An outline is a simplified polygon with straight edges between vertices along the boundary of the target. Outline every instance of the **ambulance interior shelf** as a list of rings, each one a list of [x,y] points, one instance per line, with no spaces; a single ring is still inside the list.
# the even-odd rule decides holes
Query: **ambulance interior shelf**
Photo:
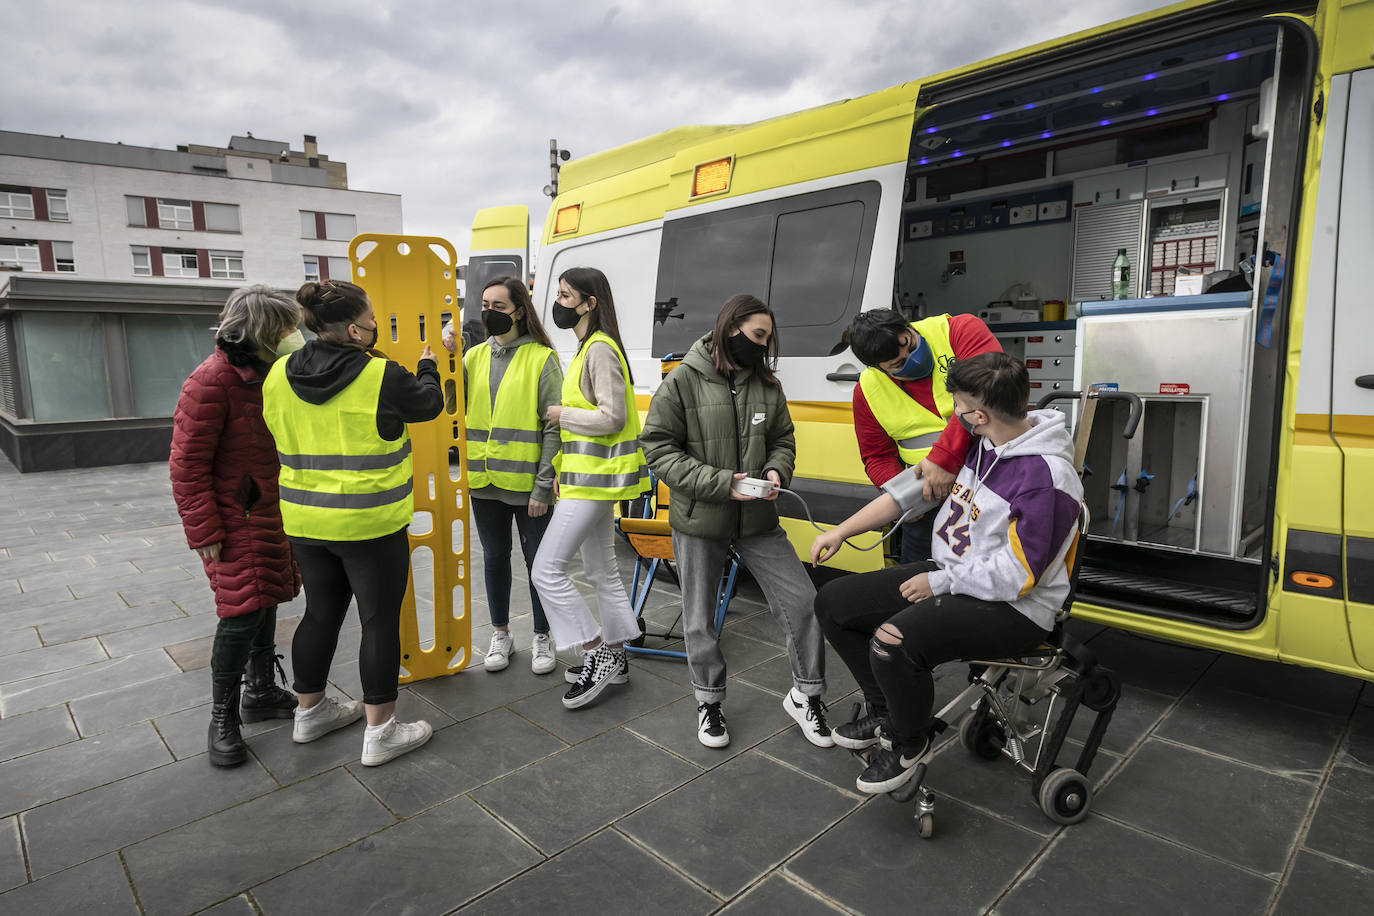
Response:
[[[1231,292],[1209,293],[1183,296],[1157,296],[1139,299],[1110,300],[1092,300],[1075,303],[1076,312],[1079,316],[1096,315],[1161,312],[1229,308],[1249,308],[1251,298],[1251,290]]]

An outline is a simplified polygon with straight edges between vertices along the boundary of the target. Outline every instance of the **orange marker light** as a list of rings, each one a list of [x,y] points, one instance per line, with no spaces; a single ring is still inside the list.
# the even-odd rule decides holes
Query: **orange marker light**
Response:
[[[698,197],[728,191],[731,179],[733,167],[733,157],[727,157],[695,166],[691,197]]]
[[[557,212],[553,234],[558,235],[577,232],[580,222],[580,204],[560,208]]]
[[[1298,586],[1315,589],[1329,589],[1334,587],[1336,581],[1329,575],[1299,571],[1291,574],[1291,581]]]

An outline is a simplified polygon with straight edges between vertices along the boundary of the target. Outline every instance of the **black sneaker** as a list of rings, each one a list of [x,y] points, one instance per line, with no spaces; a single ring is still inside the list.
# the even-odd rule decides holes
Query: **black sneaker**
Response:
[[[699,740],[704,746],[712,748],[722,748],[728,745],[729,737],[720,701],[713,703],[702,703],[697,708],[699,719],[698,736]]]
[[[914,746],[892,746],[888,740],[882,739],[880,748],[873,753],[870,764],[857,779],[856,784],[859,791],[866,794],[877,795],[889,793],[903,785],[910,780],[918,763],[922,760],[929,748],[930,743],[927,739]]]
[[[862,750],[879,743],[881,730],[884,724],[884,717],[880,714],[862,715],[853,721],[841,725],[833,729],[831,734],[836,745],[852,750]]]
[[[595,700],[620,670],[625,660],[624,648],[613,649],[603,643],[592,651],[584,651],[584,662],[579,680],[569,688],[562,701],[566,709],[577,709]]]
[[[628,652],[622,658],[622,663],[620,671],[612,676],[610,683],[614,685],[623,685],[629,682]],[[576,684],[581,677],[584,665],[578,665],[565,668],[565,682],[569,684]]]

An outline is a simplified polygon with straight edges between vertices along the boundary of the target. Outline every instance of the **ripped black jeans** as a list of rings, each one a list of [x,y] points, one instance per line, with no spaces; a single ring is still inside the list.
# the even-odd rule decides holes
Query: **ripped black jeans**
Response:
[[[913,576],[938,568],[932,560],[836,579],[819,590],[814,607],[825,636],[858,682],[870,707],[888,719],[887,733],[895,745],[905,748],[920,746],[930,728],[934,696],[932,669],[942,663],[960,659],[1014,656],[1034,649],[1048,634],[1008,603],[985,601],[963,595],[941,595],[911,605],[900,595],[900,584]],[[876,632],[883,623],[891,623],[901,634],[900,645],[873,645]]]

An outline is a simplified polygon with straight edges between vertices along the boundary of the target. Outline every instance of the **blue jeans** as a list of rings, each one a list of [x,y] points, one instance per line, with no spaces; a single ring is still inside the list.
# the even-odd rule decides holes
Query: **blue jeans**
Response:
[[[493,627],[507,627],[509,620],[510,596],[512,584],[511,558],[512,548],[512,520],[518,532],[522,552],[527,570],[531,567],[551,518],[553,507],[538,518],[530,517],[525,506],[513,506],[494,499],[474,498],[470,501],[471,513],[483,551],[485,586],[491,621]],[[538,594],[532,583],[529,587],[534,619],[534,632],[548,634],[549,626]]]

